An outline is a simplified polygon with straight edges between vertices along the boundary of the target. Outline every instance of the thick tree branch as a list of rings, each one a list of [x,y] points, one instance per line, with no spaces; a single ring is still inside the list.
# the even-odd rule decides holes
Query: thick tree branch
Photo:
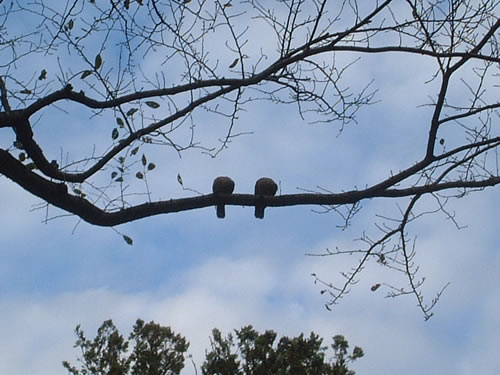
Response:
[[[238,194],[218,195],[210,194],[189,198],[173,199],[165,201],[145,203],[115,212],[106,212],[95,206],[86,199],[70,194],[65,184],[51,182],[31,171],[6,151],[0,149],[0,173],[4,175],[34,195],[53,205],[78,216],[89,223],[101,226],[113,226],[155,215],[172,213],[214,206],[220,202],[226,205],[253,206],[264,203],[267,207],[281,207],[303,205],[337,205],[354,204],[362,200],[382,197],[389,198],[408,197],[452,189],[463,189],[482,188],[496,185],[500,183],[500,177],[491,177],[487,179],[476,181],[453,181],[413,187],[404,189],[373,189],[357,190],[335,194],[290,194],[271,197],[263,197],[252,194]]]

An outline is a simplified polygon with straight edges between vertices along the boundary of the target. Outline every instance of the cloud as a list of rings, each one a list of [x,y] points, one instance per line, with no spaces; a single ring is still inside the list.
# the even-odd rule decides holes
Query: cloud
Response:
[[[414,304],[414,296],[392,300],[383,299],[383,289],[375,293],[369,292],[370,280],[378,274],[370,268],[360,278],[360,282],[345,299],[330,312],[321,307],[325,300],[310,278],[310,272],[315,271],[329,277],[348,265],[337,258],[319,258],[303,257],[299,249],[290,245],[269,253],[247,251],[257,248],[258,239],[241,244],[232,254],[211,256],[178,272],[176,283],[165,280],[153,290],[126,292],[107,288],[91,289],[40,296],[35,294],[4,297],[0,305],[2,314],[0,346],[6,354],[0,370],[5,373],[22,372],[64,374],[60,360],[67,359],[73,361],[78,352],[72,349],[74,325],[81,323],[89,338],[93,336],[99,324],[105,319],[112,318],[124,335],[129,332],[136,318],[157,321],[186,336],[191,343],[190,352],[197,364],[201,366],[211,329],[217,327],[226,333],[247,324],[253,324],[258,330],[273,329],[284,336],[315,331],[328,343],[334,334],[344,334],[352,346],[360,345],[367,355],[352,366],[360,373],[381,372],[416,374],[429,369],[466,375],[471,368],[479,366],[484,374],[494,374],[499,364],[493,349],[499,332],[495,328],[499,306],[496,298],[498,291],[487,287],[497,283],[497,263],[491,262],[489,254],[470,252],[470,246],[480,236],[475,230],[457,232],[450,225],[429,234],[419,244],[419,251],[426,254],[422,267],[434,288],[443,280],[453,281],[436,310],[437,315],[425,324]],[[330,238],[316,242],[313,247],[320,250],[337,242],[337,236],[332,234]],[[442,248],[442,237],[457,236],[450,247]],[[187,362],[185,374],[194,373]],[[463,265],[469,265],[469,273],[464,272]]]
[[[372,236],[379,234],[372,224],[389,221],[376,216],[400,213],[394,201],[378,200],[363,202],[364,210],[356,217],[353,226],[341,232],[339,216],[311,214],[311,207],[267,208],[265,221],[254,220],[252,207],[227,207],[227,219],[217,221],[214,208],[159,216],[114,228],[134,238],[134,246],[128,246],[114,230],[81,223],[73,235],[76,218],[64,218],[43,224],[45,211],[28,212],[37,200],[2,178],[0,261],[0,348],[3,354],[0,374],[64,374],[60,360],[75,360],[73,327],[79,323],[91,338],[102,321],[111,317],[123,333],[128,333],[137,317],[170,325],[189,339],[196,364],[202,363],[211,328],[217,327],[226,333],[249,323],[261,330],[273,329],[286,336],[314,330],[329,343],[332,335],[344,334],[351,344],[363,347],[367,356],[352,366],[360,373],[450,373],[464,375],[474,371],[489,375],[498,374],[500,365],[496,351],[499,333],[497,208],[499,201],[493,188],[452,203],[460,222],[470,227],[459,231],[442,215],[424,217],[409,226],[410,235],[417,235],[419,275],[427,277],[423,289],[428,302],[445,283],[451,282],[435,310],[436,316],[424,323],[413,296],[385,300],[385,285],[373,294],[369,287],[377,282],[405,283],[405,278],[371,262],[350,292],[330,313],[323,306],[329,299],[313,281],[312,272],[328,282],[341,282],[340,273],[356,265],[357,257],[305,257],[303,253],[319,253],[328,248],[356,249],[361,243],[351,241],[365,232]],[[434,68],[432,59],[389,54],[366,58],[346,72],[345,83],[355,90],[374,78],[383,102],[360,110],[357,124],[350,124],[338,138],[339,123],[310,125],[298,119],[295,106],[278,106],[273,103],[252,102],[240,113],[236,131],[255,133],[233,139],[228,148],[214,160],[197,149],[185,151],[181,158],[169,147],[153,147],[141,151],[158,166],[148,177],[155,200],[194,195],[178,184],[176,177],[180,172],[186,186],[207,194],[216,175],[229,175],[236,180],[236,192],[252,192],[256,178],[266,175],[277,179],[284,194],[297,192],[297,187],[314,189],[318,186],[338,192],[375,183],[422,157],[430,114],[429,108],[417,108],[435,88],[435,84],[422,84]],[[93,145],[102,151],[116,123],[112,117],[67,116],[71,121],[61,122],[62,114],[55,110],[48,111],[36,131],[37,139],[52,147],[52,155],[60,156],[61,148],[80,154]],[[218,145],[229,124],[202,112],[195,120],[197,139],[207,139],[209,145]],[[157,71],[159,60],[149,59],[141,66],[148,71]],[[270,38],[252,38],[251,43],[264,41],[268,49],[275,47]],[[220,65],[224,70],[234,57],[225,54]],[[65,142],[59,134],[77,134],[81,135]],[[183,140],[191,134],[187,126],[178,136]],[[423,211],[432,206],[425,200],[416,208]],[[134,181],[134,188],[144,192],[143,181]],[[2,142],[10,145],[12,136],[2,136]],[[145,195],[131,197],[143,203]],[[60,212],[50,208],[51,217]],[[193,373],[188,363],[186,373]],[[103,172],[105,181],[110,170]]]

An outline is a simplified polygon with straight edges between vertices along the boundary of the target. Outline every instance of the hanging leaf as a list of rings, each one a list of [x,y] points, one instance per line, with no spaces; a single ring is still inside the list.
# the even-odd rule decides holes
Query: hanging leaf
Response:
[[[20,142],[16,140],[16,141],[13,142],[13,146],[18,149],[24,149],[24,148],[21,142]]]
[[[35,163],[32,162],[28,164],[27,163],[26,168],[29,170],[33,170],[37,168]]]
[[[374,285],[370,288],[372,292],[375,292],[381,285],[382,284],[378,283]]]
[[[143,166],[145,166],[147,164],[147,160],[145,155],[143,153],[141,160]]]
[[[124,5],[127,10],[129,9],[130,4],[130,0],[125,0],[125,1]]]
[[[123,180],[124,182],[123,177],[119,176],[121,177],[119,177],[114,181],[119,182],[123,182]]]
[[[95,70],[97,70],[101,67],[102,63],[102,58],[100,54],[97,54],[95,58],[94,66]]]
[[[156,102],[152,101],[146,101],[146,105],[147,105],[152,108],[155,109],[159,108],[160,106],[161,105]]]
[[[187,4],[191,2],[191,0],[184,0],[183,4]]]
[[[228,2],[223,5],[224,8],[231,7],[232,6],[231,2]]]
[[[183,182],[182,178],[180,174],[177,175],[177,180],[180,185],[183,186]]]
[[[144,177],[143,173],[139,171],[139,172],[136,173],[136,178],[141,179],[145,178]]]
[[[147,169],[150,171],[154,169],[156,168],[154,167],[156,167],[154,163],[149,163]]]
[[[74,20],[72,19],[70,19],[68,23],[68,28],[69,30],[73,29],[74,25]]]
[[[81,78],[82,79],[84,79],[92,74],[92,71],[88,70],[86,70],[82,73]]]
[[[118,158],[118,159],[121,164],[124,164],[125,160],[125,157],[121,156]]]
[[[134,155],[138,152],[139,148],[140,147],[135,147],[133,150],[132,148],[131,155]]]
[[[24,162],[26,159],[26,154],[23,152],[21,152],[18,157],[18,159],[22,162]]]
[[[114,170],[111,174],[111,178],[114,179],[116,177],[118,173],[115,171]]]
[[[124,128],[124,124],[125,125],[123,120],[119,117],[117,117],[116,120],[117,124],[122,128]]]
[[[118,138],[119,134],[119,132],[117,128],[114,128],[112,132],[112,139],[115,140]]]
[[[229,67],[230,68],[234,68],[237,64],[239,60],[239,58],[236,58],[231,64]]]
[[[139,110],[136,108],[132,108],[128,110],[126,114],[127,116],[131,116],[136,112]]]
[[[129,245],[133,245],[133,239],[126,235],[123,235],[123,238],[125,242]]]
[[[38,78],[38,80],[42,80],[46,79],[47,71],[44,69],[43,69],[40,74]]]
[[[20,91],[20,93],[24,94],[28,94],[27,95],[32,93],[32,91],[28,89],[24,89]]]

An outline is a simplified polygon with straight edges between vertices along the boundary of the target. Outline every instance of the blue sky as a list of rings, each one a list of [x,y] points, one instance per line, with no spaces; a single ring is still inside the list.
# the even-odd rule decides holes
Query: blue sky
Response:
[[[441,214],[425,216],[408,227],[416,237],[421,276],[427,276],[423,291],[429,301],[442,286],[450,282],[431,319],[425,323],[413,296],[387,300],[384,286],[374,293],[369,288],[376,283],[404,283],[403,279],[372,262],[361,275],[358,285],[330,312],[323,307],[327,299],[310,277],[313,272],[328,281],[340,280],[338,273],[356,265],[357,257],[311,257],[304,254],[324,252],[328,248],[352,248],[363,232],[376,236],[377,213],[389,216],[397,212],[396,202],[386,199],[365,202],[352,226],[343,231],[336,227],[342,223],[335,214],[317,214],[308,206],[267,209],[265,220],[255,220],[252,207],[226,207],[226,220],[216,219],[215,208],[158,216],[115,228],[134,239],[134,245],[129,247],[115,230],[88,225],[74,217],[63,217],[43,223],[46,211],[31,209],[40,202],[6,179],[1,177],[0,252],[0,373],[65,374],[61,360],[76,362],[73,328],[79,323],[90,337],[104,320],[111,318],[126,335],[137,318],[158,321],[185,335],[191,343],[190,352],[200,367],[212,327],[226,332],[250,323],[260,330],[273,329],[283,336],[316,331],[327,342],[338,333],[365,350],[365,357],[353,365],[358,374],[408,373],[499,374],[500,360],[496,352],[500,342],[500,294],[498,220],[497,208],[500,202],[496,189],[489,189],[452,202],[458,221],[466,228],[459,230]],[[422,155],[430,111],[417,106],[427,101],[435,86],[422,84],[436,68],[431,58],[390,54],[365,58],[351,69],[347,77],[352,88],[374,78],[381,102],[360,111],[357,124],[348,125],[340,136],[338,124],[309,124],[300,120],[293,106],[276,106],[259,102],[249,105],[241,115],[237,129],[254,133],[234,139],[229,148],[214,159],[196,150],[189,150],[180,157],[166,148],[153,148],[146,153],[158,168],[149,176],[155,198],[191,196],[175,180],[180,173],[186,187],[208,194],[214,177],[227,174],[236,181],[236,192],[251,192],[257,177],[268,176],[279,182],[283,194],[321,186],[337,192],[372,183],[416,161]],[[59,110],[49,111],[35,132],[41,143],[48,146],[55,157],[76,147],[83,152],[109,138],[111,128],[105,119],[89,119],[82,113],[69,121]],[[200,113],[198,119],[199,138],[223,135],[223,125]],[[4,146],[12,143],[13,135],[2,128],[0,143]],[[429,199],[416,208],[421,212],[433,206]],[[195,373],[187,362],[185,374]],[[158,63],[144,60],[144,65],[153,67]],[[50,209],[50,218],[61,212]]]

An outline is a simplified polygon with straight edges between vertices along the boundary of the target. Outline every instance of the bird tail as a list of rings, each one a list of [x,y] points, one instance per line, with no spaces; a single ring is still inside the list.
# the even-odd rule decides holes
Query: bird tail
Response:
[[[265,218],[264,217],[264,212],[265,206],[255,206],[255,217],[261,219]]]
[[[216,208],[216,213],[218,218],[225,218],[225,206],[223,205],[217,205]]]

